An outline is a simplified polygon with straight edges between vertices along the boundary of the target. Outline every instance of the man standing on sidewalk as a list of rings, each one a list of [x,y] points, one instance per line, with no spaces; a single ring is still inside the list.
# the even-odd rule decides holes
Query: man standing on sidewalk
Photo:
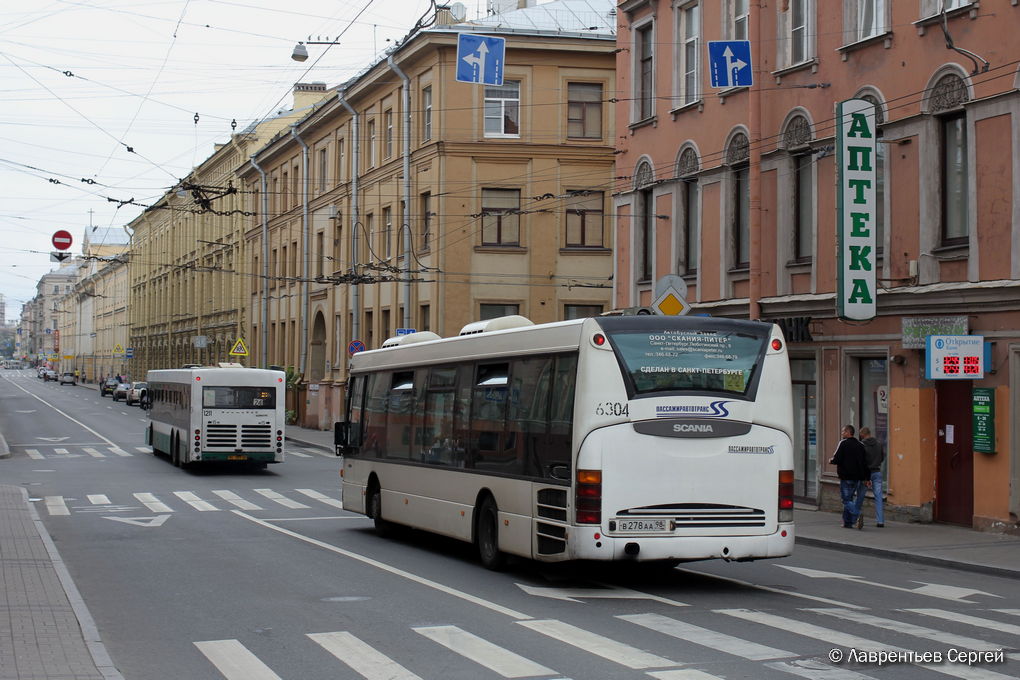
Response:
[[[882,444],[872,434],[868,427],[862,426],[859,432],[860,439],[865,451],[866,462],[869,469],[870,484],[874,498],[876,522],[876,527],[884,527],[884,510],[882,464],[885,458],[885,454]]]
[[[842,439],[830,462],[837,465],[837,474],[840,480],[840,490],[843,507],[842,519],[844,528],[852,528],[856,525],[859,530],[863,528],[862,506],[866,489],[866,484],[870,484],[870,474],[866,461],[865,449],[861,442],[855,438],[855,428],[848,423],[842,430],[841,435]]]

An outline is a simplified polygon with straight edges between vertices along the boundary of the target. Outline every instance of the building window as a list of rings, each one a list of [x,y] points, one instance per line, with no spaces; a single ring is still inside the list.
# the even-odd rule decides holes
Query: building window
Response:
[[[568,83],[567,136],[573,138],[602,139],[602,85],[593,83]]]
[[[327,190],[328,166],[328,148],[323,148],[319,150],[319,188],[320,192]]]
[[[387,110],[384,112],[385,140],[384,144],[385,148],[385,157],[388,158],[392,157],[393,153],[393,114],[392,110]]]
[[[731,4],[730,25],[730,36],[732,40],[748,40],[749,6],[749,0],[730,0]]]
[[[392,245],[393,239],[392,226],[392,211],[390,207],[384,207],[382,211],[382,216],[383,228],[380,237],[381,241],[380,246],[380,251],[383,258],[388,260],[392,254]]]
[[[420,249],[423,251],[429,251],[431,243],[431,227],[433,214],[431,210],[431,196],[430,192],[423,192],[420,197],[421,230],[420,237]]]
[[[876,95],[864,94],[859,97],[874,104],[876,108],[876,134],[875,157],[876,184],[875,198],[876,206],[874,227],[876,253],[882,253],[884,248],[884,225],[886,184],[887,180],[886,169],[887,145],[882,141],[883,137],[884,110]]]
[[[363,238],[359,249],[360,253],[359,262],[365,263],[369,262],[369,254],[372,250],[371,244],[374,237],[374,213],[366,213],[365,220]],[[373,254],[373,260],[378,258]]]
[[[520,190],[502,189],[482,189],[482,245],[489,246],[516,246],[520,244]]]
[[[566,202],[566,236],[565,245],[569,248],[604,248],[604,192],[584,191],[570,192]]]
[[[280,197],[280,212],[284,212],[289,209],[290,205],[289,186],[290,188],[289,173],[287,172],[283,172],[281,181],[282,187],[282,194]]]
[[[564,305],[564,320],[569,320],[599,316],[603,310],[603,305],[568,304]]]
[[[941,147],[942,239],[942,245],[958,245],[968,243],[968,145],[965,113],[960,112],[940,119],[941,137]]]
[[[786,9],[780,12],[779,17],[782,39],[779,43],[779,51],[778,60],[781,68],[790,67],[806,62],[814,57],[813,42],[813,37],[811,29],[813,6],[812,0],[788,0],[782,4]]]
[[[316,276],[321,278],[324,274],[324,262],[325,258],[324,243],[324,232],[319,231],[316,235],[316,250],[315,254],[316,270]]]
[[[922,0],[922,18],[929,17],[941,13],[943,9],[947,12],[971,5],[974,0]]]
[[[887,0],[846,0],[844,4],[844,28],[847,44],[861,41],[887,33],[889,29],[887,15]]]
[[[650,118],[654,115],[654,57],[653,24],[649,23],[637,29],[636,34],[637,43],[635,52],[638,56],[635,98],[637,102],[638,121]]]
[[[345,139],[342,137],[337,140],[338,155],[337,153],[337,181],[338,183],[346,179]]]
[[[813,255],[813,227],[814,223],[813,196],[813,158],[810,152],[793,156],[794,180],[793,185],[795,197],[793,202],[794,216],[794,256],[797,261],[806,261],[811,259]]]
[[[432,87],[428,86],[422,89],[422,138],[423,142],[431,140],[432,136],[432,116],[433,112],[432,103]]]
[[[485,90],[484,113],[484,131],[486,137],[520,137],[520,81],[510,80],[504,80],[504,84],[500,86],[486,86]]]
[[[651,280],[654,242],[654,211],[653,194],[651,186],[654,181],[654,173],[650,164],[646,161],[642,161],[638,166],[634,176],[634,184],[636,191],[636,203],[633,208],[634,212],[632,221],[637,231],[635,272],[639,283]]]
[[[696,2],[680,9],[677,14],[678,25],[676,34],[680,37],[677,42],[677,70],[678,74],[677,103],[682,106],[696,102],[701,98],[699,73],[700,69],[699,49],[700,37],[700,7]]]
[[[419,331],[429,331],[431,327],[430,322],[430,305],[424,304],[420,305],[419,318],[417,329]]]
[[[682,202],[680,209],[682,235],[682,260],[679,264],[678,271],[687,274],[697,273],[699,256],[700,208],[700,188],[697,174],[700,169],[700,161],[694,148],[689,147],[680,152],[675,175],[683,180],[680,186],[680,198]]]
[[[730,229],[732,249],[731,256],[732,266],[737,269],[748,268],[750,261],[750,203],[749,180],[749,142],[746,134],[739,132],[732,137],[726,151],[726,162],[730,169]]]
[[[367,139],[368,147],[366,157],[367,163],[367,167],[371,168],[375,167],[377,161],[376,156],[376,129],[374,119],[367,122]]]
[[[505,316],[516,315],[519,313],[519,304],[504,304],[482,303],[480,306],[479,320],[483,321],[498,318]]]

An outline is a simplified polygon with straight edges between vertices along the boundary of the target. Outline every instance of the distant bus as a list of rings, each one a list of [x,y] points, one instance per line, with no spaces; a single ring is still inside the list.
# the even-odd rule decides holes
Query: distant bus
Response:
[[[150,422],[146,432],[146,443],[152,446],[154,453],[167,455],[175,466],[222,461],[243,462],[262,467],[284,461],[285,389],[285,374],[281,371],[236,367],[211,366],[180,369],[152,370],[147,373],[149,412]]]
[[[598,317],[535,326],[519,316],[516,329],[506,318],[467,325],[459,337],[420,341],[412,333],[382,349],[358,353],[352,358],[345,417],[336,427],[337,455],[344,455],[341,472],[344,509],[372,516],[380,533],[398,523],[474,543],[484,566],[498,569],[508,553],[541,561],[610,560],[674,562],[717,558],[741,561],[790,555],[793,548],[793,416],[789,362],[782,332],[775,324],[711,318],[633,315]]]
[[[16,359],[2,359],[2,365],[4,369],[23,369],[23,361]]]

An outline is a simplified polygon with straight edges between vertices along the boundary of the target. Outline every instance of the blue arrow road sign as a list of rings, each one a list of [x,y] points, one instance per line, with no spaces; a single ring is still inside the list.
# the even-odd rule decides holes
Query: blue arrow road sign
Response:
[[[751,67],[751,53],[749,41],[708,41],[708,48],[712,87],[719,88],[742,87],[750,87],[753,83],[753,75]]]
[[[505,39],[501,38],[464,33],[460,33],[458,39],[456,81],[499,86],[503,84],[503,75],[505,55]]]

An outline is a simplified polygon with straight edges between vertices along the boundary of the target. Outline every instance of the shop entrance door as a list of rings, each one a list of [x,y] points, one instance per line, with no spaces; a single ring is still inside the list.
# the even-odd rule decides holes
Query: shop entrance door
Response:
[[[971,424],[971,381],[942,380],[937,382],[937,418],[938,436],[937,441],[936,494],[935,517],[937,521],[968,526],[973,526],[973,454]]]

